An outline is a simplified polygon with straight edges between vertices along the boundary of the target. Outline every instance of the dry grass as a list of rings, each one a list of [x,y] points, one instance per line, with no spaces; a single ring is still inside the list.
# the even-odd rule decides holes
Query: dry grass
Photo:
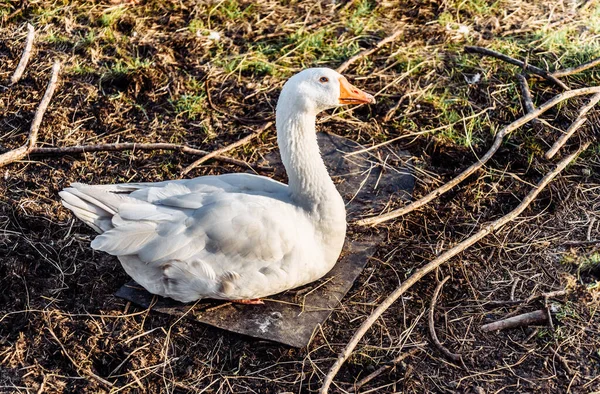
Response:
[[[600,56],[600,9],[596,3],[501,0],[371,2],[362,0],[340,4],[304,2],[288,4],[272,1],[177,2],[152,0],[119,4],[52,0],[0,5],[0,152],[23,145],[54,60],[63,62],[60,82],[41,126],[38,145],[47,146],[125,142],[186,144],[210,152],[251,134],[273,114],[279,88],[287,77],[303,67],[318,65],[336,67],[399,27],[403,32],[397,40],[351,66],[345,73],[359,86],[377,94],[379,104],[322,115],[318,128],[346,136],[368,146],[407,135],[393,144],[411,152],[418,176],[417,199],[457,174],[488,149],[497,130],[523,114],[516,75],[519,69],[496,60],[462,53],[463,45],[477,45],[500,51],[550,71],[576,65]],[[509,212],[554,163],[543,156],[574,118],[585,99],[573,100],[543,116],[544,127],[525,127],[512,135],[485,167],[452,191],[421,209],[375,230],[351,229],[352,238],[366,231],[383,231],[388,237],[344,301],[315,336],[308,349],[295,350],[246,338],[137,308],[111,295],[128,279],[114,258],[93,252],[88,244],[93,234],[59,205],[57,192],[71,181],[94,183],[164,180],[181,177],[181,171],[197,158],[180,153],[127,151],[60,157],[33,157],[0,170],[0,392],[163,392],[268,393],[316,391],[337,354],[363,320],[404,278],[439,252],[469,236],[481,224]],[[598,109],[590,110],[587,122],[567,144],[565,153],[583,141],[594,141],[592,147],[541,195],[520,220],[475,245],[438,272],[438,278],[450,277],[436,303],[436,334],[449,351],[462,354],[466,369],[445,359],[430,342],[426,317],[437,278],[427,277],[389,309],[366,336],[336,379],[340,393],[412,347],[421,349],[363,386],[358,392],[588,392],[600,389],[599,244],[580,242],[600,238],[600,154]],[[568,294],[549,301],[555,312],[554,328],[542,326],[483,334],[480,325],[513,314],[544,308],[543,297],[524,304],[509,302],[564,288]],[[275,147],[275,133],[271,129],[229,155],[252,164],[262,164],[262,157]],[[19,84],[7,86],[25,43],[27,21],[36,26],[36,39],[27,68]],[[598,67],[563,79],[572,88],[600,84]],[[529,79],[535,105],[541,104],[559,91],[540,79]],[[192,176],[241,170],[218,162],[207,162],[190,172]],[[208,104],[206,85],[216,109]]]

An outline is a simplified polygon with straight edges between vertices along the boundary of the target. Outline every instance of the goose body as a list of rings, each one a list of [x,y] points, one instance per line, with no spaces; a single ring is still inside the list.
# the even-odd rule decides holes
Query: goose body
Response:
[[[63,205],[100,234],[91,243],[92,248],[117,256],[126,272],[149,292],[184,302],[207,298],[234,300],[254,300],[309,283],[325,275],[336,263],[344,242],[346,230],[346,217],[344,203],[327,172],[318,148],[315,131],[316,114],[323,110],[345,104],[374,102],[373,97],[355,88],[336,72],[330,69],[319,68],[305,70],[286,81],[279,98],[276,112],[277,140],[289,180],[288,186],[266,177],[242,173],[151,183],[138,183],[103,185],[85,185],[76,183],[60,192]]]

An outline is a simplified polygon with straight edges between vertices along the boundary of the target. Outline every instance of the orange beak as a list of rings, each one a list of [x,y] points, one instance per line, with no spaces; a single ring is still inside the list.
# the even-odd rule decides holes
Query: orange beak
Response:
[[[374,104],[376,101],[372,95],[365,92],[355,87],[347,81],[347,79],[343,77],[339,78],[340,89],[340,93],[339,100],[340,104]]]

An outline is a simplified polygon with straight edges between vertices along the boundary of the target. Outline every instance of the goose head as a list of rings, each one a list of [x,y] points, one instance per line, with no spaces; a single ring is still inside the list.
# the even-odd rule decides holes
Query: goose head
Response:
[[[277,110],[283,109],[292,110],[300,112],[307,112],[315,115],[325,110],[349,104],[358,104],[375,103],[375,98],[371,95],[351,85],[346,78],[334,70],[327,68],[310,68],[296,74],[285,83],[278,101]]]

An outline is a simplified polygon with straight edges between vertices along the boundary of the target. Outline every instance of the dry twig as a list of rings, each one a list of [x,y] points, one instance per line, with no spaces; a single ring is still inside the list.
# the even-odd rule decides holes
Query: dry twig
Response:
[[[600,101],[600,92],[591,97],[588,103],[580,109],[579,113],[576,119],[569,127],[565,133],[560,136],[550,149],[546,152],[545,157],[550,160],[561,148],[567,141],[587,120],[586,114]]]
[[[24,72],[31,54],[32,49],[35,35],[35,31],[32,25],[28,23],[27,25],[28,33],[26,39],[26,44],[19,62],[10,80],[10,84],[16,84],[21,78]]]
[[[33,120],[30,129],[28,140],[24,145],[16,149],[4,153],[0,155],[0,167],[7,165],[23,158],[34,148],[36,143],[40,126],[45,112],[50,102],[57,83],[60,67],[60,62],[56,61],[52,68],[52,74],[44,95],[37,109]]]
[[[582,64],[578,66],[555,71],[550,74],[557,78],[558,78],[575,74],[593,67],[600,65],[600,58],[597,58]]]
[[[340,65],[336,70],[337,72],[342,73],[351,65],[362,58],[363,58],[372,54],[388,43],[393,41],[399,37],[403,30],[399,28],[395,30],[392,34],[379,41],[374,47],[364,50],[353,56]]]
[[[398,364],[405,359],[415,354],[422,349],[418,348],[414,348],[410,350],[401,354],[394,359],[390,364],[384,365],[365,377],[355,384],[352,388],[347,391],[352,393],[357,391],[363,386],[387,370]]]
[[[533,324],[537,324],[544,323],[548,321],[549,317],[546,310],[538,310],[536,311],[522,314],[517,316],[511,317],[494,322],[486,324],[480,327],[483,332],[495,331],[512,328],[528,326]]]
[[[534,111],[535,107],[533,103],[533,99],[529,87],[527,79],[524,74],[518,73],[517,77],[522,95],[524,109],[524,113],[530,113]],[[532,120],[532,125],[539,125],[541,124],[540,120],[536,118]]]
[[[96,152],[107,152],[131,150],[151,151],[156,150],[163,150],[176,151],[187,154],[194,155],[210,155],[208,151],[197,149],[185,145],[166,143],[149,143],[145,144],[131,143],[116,143],[112,144],[107,144],[87,145],[64,147],[35,147],[28,153],[31,155],[52,155],[61,156],[73,154],[78,154]],[[213,155],[211,159],[239,166],[243,168],[249,167],[257,171],[274,171],[271,167],[260,166],[250,164],[244,161],[221,155]]]
[[[271,167],[252,165],[244,161],[221,155],[223,153],[247,142],[271,126],[272,122],[268,122],[261,126],[256,132],[233,144],[213,152],[197,149],[184,145],[165,143],[152,143],[148,144],[126,143],[102,144],[83,146],[57,147],[35,147],[42,119],[52,97],[58,78],[60,63],[56,62],[52,69],[52,75],[44,95],[37,110],[32,123],[27,143],[16,149],[0,154],[0,167],[17,161],[28,155],[56,155],[60,156],[93,152],[102,152],[132,150],[142,150],[146,151],[157,150],[173,150],[192,155],[203,155],[203,157],[195,162],[185,170],[184,174],[196,166],[211,159],[243,167],[248,167],[258,171],[272,171]]]
[[[598,240],[585,240],[579,241],[575,240],[571,241],[566,241],[561,245],[572,246],[591,245],[596,244],[600,244],[600,239],[596,239]]]
[[[461,355],[450,352],[439,340],[436,333],[435,328],[435,322],[434,317],[437,300],[442,289],[444,284],[448,281],[450,277],[445,277],[442,281],[438,283],[431,300],[429,315],[429,331],[433,342],[437,349],[447,358],[453,361],[458,362],[464,365],[464,363]]]
[[[570,163],[583,151],[591,144],[586,143],[575,152],[561,160],[553,170],[546,174],[522,201],[518,206],[506,215],[484,226],[477,232],[417,270],[390,294],[371,314],[363,323],[355,333],[330,369],[324,380],[320,393],[324,394],[328,393],[331,384],[338,371],[357,345],[360,340],[380,316],[403,294],[423,277],[480,240],[491,233],[497,230],[520,215],[549,183]]]
[[[540,76],[549,81],[559,86],[565,90],[569,90],[569,87],[561,81],[555,76],[547,71],[532,65],[528,64],[504,54],[485,48],[480,47],[476,46],[465,46],[465,52],[470,53],[475,53],[486,56],[490,56],[506,62],[520,67],[535,74]]]
[[[541,299],[544,299],[544,303],[547,307],[548,299],[563,296],[568,292],[564,289],[556,290],[544,293],[534,294],[526,299],[507,302],[507,301],[502,302],[502,301],[495,302],[496,306],[504,304],[505,305],[517,305],[516,309],[506,315],[506,318],[515,316],[520,314],[523,309],[534,301]],[[491,303],[488,304],[491,305]]]
[[[517,78],[519,83],[523,101],[524,107],[524,113],[530,113],[534,111],[535,107],[533,103],[532,96],[528,84],[526,77],[522,74],[518,73]]]
[[[364,226],[373,226],[381,223],[404,215],[414,210],[423,206],[448,191],[478,170],[491,158],[501,145],[504,137],[509,133],[530,121],[538,117],[545,112],[559,103],[567,99],[585,94],[600,93],[600,87],[588,87],[564,92],[554,97],[540,106],[539,108],[532,112],[523,116],[502,129],[498,132],[492,145],[482,158],[451,180],[423,197],[403,207],[381,215],[366,218],[356,221],[356,224]]]
[[[257,137],[270,127],[274,123],[268,122],[261,126],[253,133],[233,143],[222,148],[216,150],[207,154],[199,159],[195,161],[187,167],[182,171],[182,175],[185,175],[198,166],[203,163],[222,154],[232,150],[247,143],[253,139]]]

